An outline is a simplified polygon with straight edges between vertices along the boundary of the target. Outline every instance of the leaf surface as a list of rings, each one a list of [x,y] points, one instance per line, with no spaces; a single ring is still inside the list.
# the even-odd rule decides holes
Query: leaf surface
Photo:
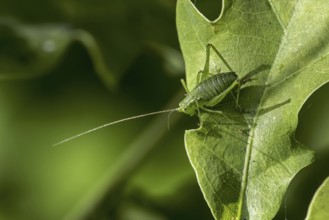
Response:
[[[329,80],[328,39],[329,2],[323,0],[315,2],[310,0],[292,1],[285,7],[278,1],[244,1],[240,0],[223,2],[224,7],[220,16],[214,21],[208,21],[189,0],[178,0],[177,5],[177,27],[186,67],[186,76],[188,88],[193,89],[197,83],[196,79],[198,71],[203,69],[205,58],[205,45],[210,42],[217,48],[240,78],[249,73],[255,74],[254,80],[241,89],[240,105],[246,113],[242,114],[235,110],[233,100],[227,97],[227,101],[219,105],[220,114],[209,114],[203,113],[200,119],[201,126],[197,129],[186,131],[185,138],[186,149],[191,163],[195,171],[205,198],[213,214],[216,219],[272,219],[278,210],[284,194],[291,180],[299,170],[313,162],[313,152],[294,139],[294,135],[298,121],[298,113],[306,99],[317,89]],[[219,68],[223,73],[228,71],[213,53],[210,58],[213,73]]]
[[[318,189],[313,198],[310,206],[308,211],[307,220],[327,219],[329,219],[329,211],[328,213],[329,205],[328,207],[329,202],[328,197],[329,199],[329,178],[327,178]]]

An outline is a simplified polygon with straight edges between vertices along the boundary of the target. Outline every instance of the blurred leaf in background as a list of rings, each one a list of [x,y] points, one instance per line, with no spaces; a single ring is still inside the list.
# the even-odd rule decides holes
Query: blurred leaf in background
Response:
[[[0,30],[2,34],[1,41],[4,46],[1,55],[3,61],[10,61],[1,72],[13,77],[30,74],[43,73],[59,59],[69,43],[75,40],[81,41],[89,52],[94,64],[96,73],[100,75],[105,83],[112,85],[115,79],[119,78],[145,46],[148,42],[156,42],[162,45],[178,47],[173,23],[175,2],[157,1],[115,1],[36,1],[29,2],[2,1],[0,11],[2,16]]]
[[[209,218],[210,214],[194,178],[193,172],[185,155],[182,136],[185,126],[195,126],[186,120],[177,125],[175,115],[170,119],[171,129],[167,131],[167,115],[152,123],[161,125],[162,130],[148,129],[147,122],[153,121],[153,118],[130,122],[92,134],[57,148],[51,148],[51,145],[64,138],[107,122],[140,113],[163,109],[170,100],[181,89],[179,79],[185,70],[179,50],[175,24],[175,1],[160,0],[156,1],[35,1],[25,2],[15,1],[0,1],[0,75],[1,81],[0,138],[0,219],[61,219],[88,218],[92,215],[106,218],[129,219],[163,218],[170,219],[185,217],[190,219]],[[106,209],[102,209],[104,200]],[[117,183],[114,188],[111,183]]]

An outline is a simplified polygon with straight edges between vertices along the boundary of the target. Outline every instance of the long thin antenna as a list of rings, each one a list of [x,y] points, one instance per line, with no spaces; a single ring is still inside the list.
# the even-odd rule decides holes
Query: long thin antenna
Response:
[[[135,116],[122,119],[102,125],[92,129],[86,131],[78,134],[54,144],[51,146],[53,147],[57,146],[72,140],[87,134],[103,128],[126,121],[131,120],[148,116],[165,113],[169,112],[173,112],[178,110],[176,107],[175,109],[171,109],[158,111],[145,114]]]

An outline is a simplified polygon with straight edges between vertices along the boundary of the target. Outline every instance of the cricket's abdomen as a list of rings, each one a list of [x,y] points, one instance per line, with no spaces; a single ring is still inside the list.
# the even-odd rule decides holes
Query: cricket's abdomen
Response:
[[[234,81],[238,80],[238,76],[233,72],[228,72],[226,73],[222,73],[214,75],[210,77],[203,81],[192,90],[191,95],[193,97],[198,100],[208,101],[220,94],[222,93],[232,85]]]

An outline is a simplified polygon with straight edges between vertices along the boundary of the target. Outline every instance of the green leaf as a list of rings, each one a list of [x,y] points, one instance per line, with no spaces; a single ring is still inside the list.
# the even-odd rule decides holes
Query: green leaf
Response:
[[[314,196],[310,205],[306,219],[309,220],[316,220],[329,219],[329,211],[328,213],[329,207],[329,199],[328,201],[329,195],[329,176],[322,184],[318,189]]]
[[[2,46],[2,49],[0,53],[0,58],[1,66],[0,68],[1,78],[16,78],[29,77],[31,72],[35,74],[39,74],[46,68],[53,65],[63,53],[63,48],[66,48],[71,34],[65,26],[25,25],[20,23],[12,19],[8,19],[0,18],[0,36],[1,34],[0,42]]]
[[[287,26],[290,20],[294,10],[297,0],[282,1],[278,0],[273,0],[268,2],[271,4],[272,9],[276,15],[277,17],[277,19],[284,28],[287,28]]]
[[[6,63],[6,68],[0,68],[0,77],[5,78],[32,77],[38,74],[43,74],[52,67],[59,60],[55,57],[62,58],[59,53],[68,51],[69,42],[80,41],[89,53],[96,72],[107,86],[111,87],[127,71],[129,67],[146,47],[151,43],[172,47],[176,45],[177,37],[171,33],[176,32],[173,22],[174,2],[169,2],[165,0],[153,1],[147,0],[137,1],[123,0],[101,1],[94,2],[74,0],[68,1],[46,0],[48,1],[35,0],[31,3],[17,0],[0,2],[0,35],[4,35],[1,31],[1,23],[10,17],[22,23],[5,24],[13,34],[7,36],[6,42],[2,42],[0,36],[0,45],[8,45],[8,40],[13,41],[10,45],[14,45],[9,54],[4,51],[0,51],[0,64]],[[42,51],[42,45],[30,45],[30,43],[39,40],[46,41],[52,48],[52,41],[56,46],[56,57]],[[24,58],[30,56],[37,61],[32,65],[28,62],[20,63],[16,55]],[[30,35],[20,34],[30,28]],[[2,53],[6,56],[1,58]],[[17,46],[21,44],[24,48]],[[19,37],[18,44],[16,41]]]
[[[236,111],[228,96],[227,103],[218,107],[222,114],[202,114],[200,119],[201,125],[198,129],[186,131],[185,138],[186,149],[191,163],[195,170],[200,187],[215,219],[272,219],[278,210],[284,194],[290,182],[297,172],[313,161],[313,152],[297,141],[294,135],[298,121],[298,113],[306,99],[317,89],[329,80],[328,67],[329,38],[327,24],[329,17],[329,2],[323,0],[316,3],[310,0],[292,1],[285,7],[277,1],[259,1],[247,0],[226,1],[220,17],[214,21],[209,21],[187,0],[177,0],[177,27],[181,47],[185,61],[187,84],[190,89],[195,88],[197,72],[203,68],[205,60],[205,45],[210,42],[218,49],[240,78],[249,73],[257,74],[254,80],[241,90],[240,105],[248,113],[242,114]],[[210,59],[213,73],[216,68],[221,68],[223,73],[227,70],[217,57],[212,54]]]
[[[110,74],[101,56],[100,50],[94,38],[86,31],[70,28],[67,26],[61,24],[53,25],[30,25],[21,23],[11,19],[0,18],[0,44],[4,46],[0,52],[0,75],[1,79],[14,79],[32,77],[39,75],[44,74],[58,63],[68,48],[71,43],[75,41],[80,42],[86,47],[92,58],[95,64],[96,71],[104,81],[110,85],[114,85],[114,79],[112,74]]]

